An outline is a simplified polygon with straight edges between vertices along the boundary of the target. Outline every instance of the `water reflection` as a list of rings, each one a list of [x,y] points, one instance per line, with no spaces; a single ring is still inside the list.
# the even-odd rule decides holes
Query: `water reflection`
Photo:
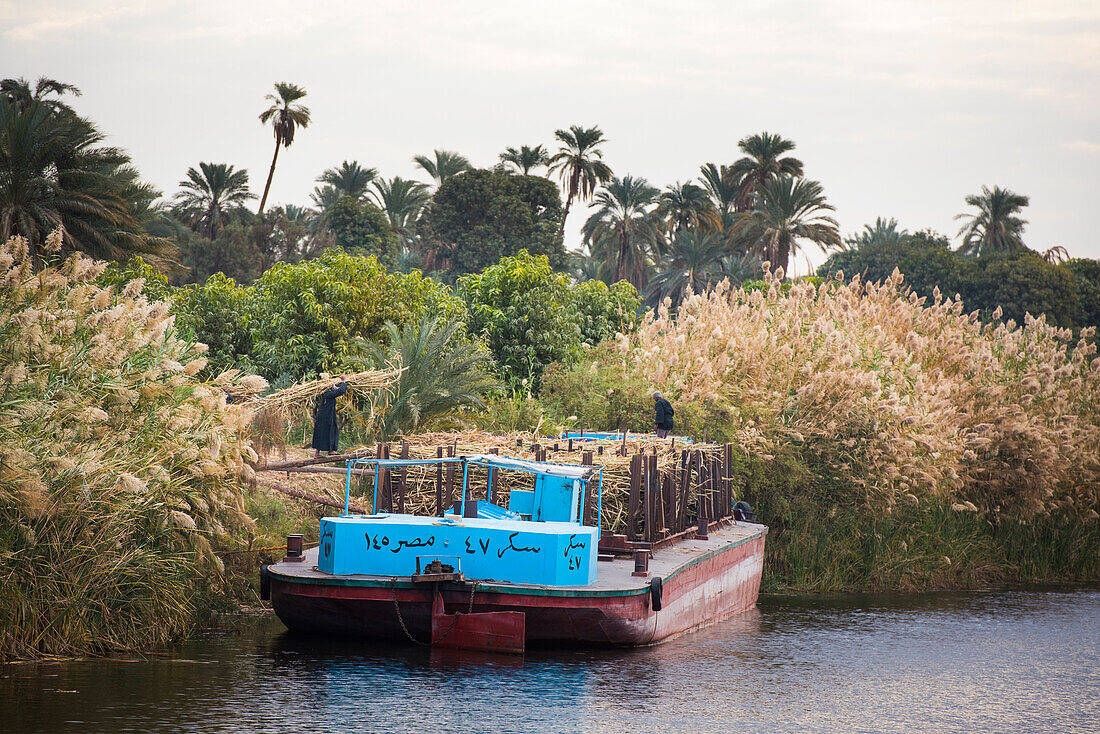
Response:
[[[1009,591],[909,596],[860,596],[762,599],[758,610],[656,647],[631,650],[535,650],[522,657],[474,655],[361,641],[290,635],[272,618],[236,618],[228,632],[194,640],[168,655],[133,661],[84,661],[54,665],[9,667],[0,674],[0,730],[22,732],[237,731],[299,731],[533,732],[550,731],[875,731],[1054,731],[1100,731],[1100,590]]]

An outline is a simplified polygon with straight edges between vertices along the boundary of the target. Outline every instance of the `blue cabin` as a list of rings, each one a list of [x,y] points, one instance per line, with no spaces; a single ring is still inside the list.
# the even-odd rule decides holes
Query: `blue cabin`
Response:
[[[342,516],[321,518],[318,570],[336,575],[411,576],[439,561],[436,567],[448,565],[467,579],[553,586],[582,586],[595,582],[599,527],[583,525],[584,505],[594,482],[596,491],[597,518],[602,504],[602,468],[539,462],[492,455],[479,454],[437,459],[358,459],[349,461],[345,508]],[[462,468],[461,502],[441,517],[391,513],[349,514],[351,469],[357,465],[393,468],[447,464]],[[476,513],[468,505],[470,467],[482,467],[491,472],[519,472],[534,475],[533,489],[512,489],[505,508],[484,500],[476,502]],[[377,507],[379,473],[376,469],[373,507]]]

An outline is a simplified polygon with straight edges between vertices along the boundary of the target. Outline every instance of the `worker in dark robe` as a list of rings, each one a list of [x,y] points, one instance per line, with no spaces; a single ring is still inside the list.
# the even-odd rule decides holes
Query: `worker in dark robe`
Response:
[[[655,402],[655,421],[656,433],[659,438],[663,438],[668,436],[673,427],[673,417],[674,411],[669,401],[663,397],[659,391],[655,391],[653,395]]]
[[[347,384],[342,378],[334,382],[332,387],[324,392],[319,398],[315,416],[315,424],[311,446],[315,449],[315,457],[320,457],[322,450],[332,454],[338,450],[339,438],[339,430],[336,406],[337,398],[345,394],[347,390]]]

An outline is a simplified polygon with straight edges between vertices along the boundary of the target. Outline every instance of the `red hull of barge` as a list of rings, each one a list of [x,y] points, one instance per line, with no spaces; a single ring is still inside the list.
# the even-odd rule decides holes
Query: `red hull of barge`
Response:
[[[601,565],[601,574],[613,564],[626,583],[583,587],[550,588],[488,582],[438,585],[447,613],[470,612],[472,603],[472,612],[521,612],[525,615],[526,645],[636,646],[655,643],[752,608],[756,604],[761,576],[766,527],[746,534],[743,524],[736,540],[722,539],[712,532],[710,541],[686,541],[660,550],[651,567],[654,577],[661,577],[659,592],[649,586],[651,579],[632,577],[621,568],[633,561],[621,560]],[[333,577],[303,570],[314,562],[312,555],[306,563],[278,564],[270,568],[270,595],[275,612],[289,629],[305,632],[362,636],[400,642],[412,638],[428,644],[431,633],[432,607],[436,584],[413,584],[408,577],[395,579],[374,577]],[[683,562],[676,565],[677,553],[683,554]]]

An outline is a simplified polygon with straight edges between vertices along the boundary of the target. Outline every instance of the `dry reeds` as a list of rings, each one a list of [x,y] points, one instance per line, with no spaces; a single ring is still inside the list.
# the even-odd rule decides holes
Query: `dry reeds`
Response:
[[[0,658],[19,658],[145,647],[170,639],[190,627],[203,606],[198,600],[218,587],[222,565],[213,550],[231,543],[230,534],[252,522],[244,513],[239,488],[251,478],[255,453],[242,438],[252,412],[226,402],[226,391],[258,387],[250,377],[230,374],[208,384],[196,378],[205,365],[204,346],[178,340],[166,303],[145,300],[138,280],[119,291],[95,283],[105,264],[79,255],[34,272],[25,239],[15,237],[0,247],[0,568]]]
[[[906,289],[897,271],[885,283],[796,282],[786,292],[779,276],[766,271],[766,290],[747,292],[722,285],[707,294],[687,298],[673,319],[666,303],[632,335],[619,337],[619,357],[627,370],[668,391],[676,402],[719,405],[731,412],[737,442],[743,451],[765,456],[792,447],[837,477],[850,482],[874,503],[920,502],[927,494],[943,495],[966,512],[972,507],[991,513],[1041,513],[1066,510],[1094,519],[1100,502],[1100,360],[1096,356],[1095,329],[1084,329],[1075,345],[1070,332],[1029,317],[1024,324],[980,321],[976,313],[964,314],[962,301],[938,294],[928,303]]]

